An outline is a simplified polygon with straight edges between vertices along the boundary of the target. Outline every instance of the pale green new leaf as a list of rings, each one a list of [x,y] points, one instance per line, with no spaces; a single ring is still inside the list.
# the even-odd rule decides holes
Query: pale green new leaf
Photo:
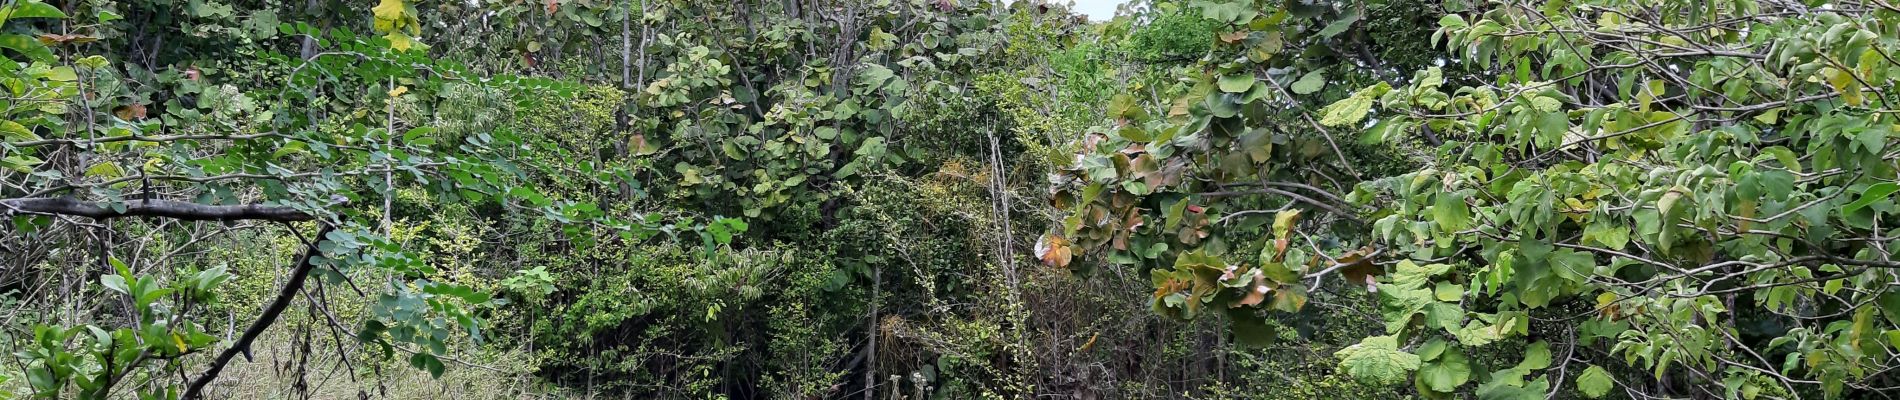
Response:
[[[1530,344],[1526,349],[1524,360],[1516,368],[1524,370],[1535,370],[1549,367],[1551,362],[1551,355],[1548,343],[1543,341],[1540,341]]]
[[[28,128],[18,122],[7,120],[0,120],[0,141],[9,142],[19,142],[40,140],[41,138],[35,134]]]
[[[1576,377],[1576,382],[1579,392],[1590,398],[1600,398],[1608,393],[1615,383],[1608,374],[1602,367],[1592,365]]]
[[[1392,336],[1376,336],[1366,338],[1359,343],[1338,351],[1334,355],[1341,360],[1339,369],[1362,383],[1385,386],[1397,385],[1406,381],[1410,372],[1418,369],[1421,365],[1420,357],[1398,350],[1397,338]]]
[[[1355,95],[1338,101],[1326,107],[1322,112],[1321,124],[1330,127],[1338,127],[1354,125],[1362,122],[1370,111],[1373,101],[1372,97]]]
[[[1544,96],[1531,96],[1530,101],[1534,109],[1542,112],[1549,113],[1558,111],[1561,107],[1561,102],[1555,98]]]

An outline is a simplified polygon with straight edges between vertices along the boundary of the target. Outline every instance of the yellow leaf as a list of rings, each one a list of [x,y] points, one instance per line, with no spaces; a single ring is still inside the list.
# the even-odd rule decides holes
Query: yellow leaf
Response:
[[[427,48],[414,40],[415,36],[420,35],[420,25],[416,10],[403,0],[380,0],[379,4],[372,9],[374,16],[373,27],[376,32],[385,33],[384,37],[390,41],[393,49],[400,51],[405,51],[417,47]]]
[[[123,176],[123,171],[121,167],[110,161],[105,161],[96,164],[90,167],[86,171],[86,176],[91,177],[95,177],[109,179]]]
[[[1843,95],[1843,100],[1849,105],[1859,106],[1862,102],[1862,98],[1860,92],[1861,86],[1851,72],[1830,68],[1824,68],[1821,72],[1825,77],[1828,84]]]
[[[404,25],[414,17],[406,15],[407,6],[403,0],[381,0],[378,5],[372,8],[374,19],[373,28],[379,32],[391,32]]]
[[[1615,319],[1619,314],[1620,308],[1617,304],[1619,300],[1619,296],[1611,292],[1603,292],[1598,295],[1596,300],[1597,306],[1596,308],[1601,315],[1608,318]]]
[[[1284,238],[1290,236],[1290,231],[1295,223],[1300,213],[1300,210],[1289,210],[1280,212],[1276,215],[1272,229],[1276,236]]]
[[[68,82],[74,81],[78,79],[76,72],[72,67],[66,66],[58,66],[49,71],[47,78],[55,81]]]
[[[171,336],[173,343],[181,353],[185,352],[189,349],[182,339],[182,336],[178,334],[172,334]]]
[[[400,32],[390,32],[384,36],[390,43],[391,48],[398,51],[407,51],[417,44],[407,35]]]
[[[1778,123],[1779,119],[1779,113],[1783,108],[1774,108],[1776,109],[1771,109],[1756,116],[1753,119],[1758,122],[1771,125]]]
[[[395,88],[388,91],[388,96],[393,98],[399,96],[408,92],[407,86],[399,86]]]

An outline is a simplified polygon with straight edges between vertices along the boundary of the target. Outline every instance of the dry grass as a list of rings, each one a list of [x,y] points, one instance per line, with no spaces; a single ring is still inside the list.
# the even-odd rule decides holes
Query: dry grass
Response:
[[[533,375],[531,358],[520,351],[485,351],[449,364],[445,374],[439,378],[431,377],[427,372],[410,367],[399,356],[383,363],[373,351],[361,354],[351,354],[346,365],[335,349],[319,339],[307,358],[299,355],[289,335],[274,332],[257,342],[254,362],[236,360],[213,387],[212,397],[226,399],[416,399],[507,400],[582,398],[541,383]]]

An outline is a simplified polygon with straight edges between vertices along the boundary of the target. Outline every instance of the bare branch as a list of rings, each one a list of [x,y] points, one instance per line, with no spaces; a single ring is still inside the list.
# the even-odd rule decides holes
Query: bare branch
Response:
[[[187,400],[194,400],[202,398],[204,388],[218,377],[224,368],[237,354],[249,352],[251,343],[273,324],[302,289],[309,274],[314,268],[312,261],[319,251],[318,245],[334,227],[324,224],[300,258],[284,285],[273,300],[243,333],[236,342],[219,354],[202,375],[193,380],[181,398]]]
[[[110,205],[80,201],[70,197],[53,198],[28,198],[0,200],[0,214],[24,213],[32,214],[77,216],[99,219],[145,216],[171,218],[185,220],[210,220],[221,221],[260,220],[290,222],[314,220],[313,216],[293,208],[252,204],[242,205],[219,206],[167,200],[125,200],[123,209],[116,209]]]

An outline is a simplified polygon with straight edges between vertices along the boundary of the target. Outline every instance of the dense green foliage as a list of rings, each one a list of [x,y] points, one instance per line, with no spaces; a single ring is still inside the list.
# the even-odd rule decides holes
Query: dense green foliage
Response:
[[[1886,1],[1462,0],[1131,0],[1110,20],[1089,21],[1058,2],[1025,0],[455,1],[10,0],[0,12],[0,217],[0,398],[1209,398],[1877,398],[1900,388],[1900,294],[1893,256],[1899,184],[1892,86],[1900,76],[1900,7]]]

